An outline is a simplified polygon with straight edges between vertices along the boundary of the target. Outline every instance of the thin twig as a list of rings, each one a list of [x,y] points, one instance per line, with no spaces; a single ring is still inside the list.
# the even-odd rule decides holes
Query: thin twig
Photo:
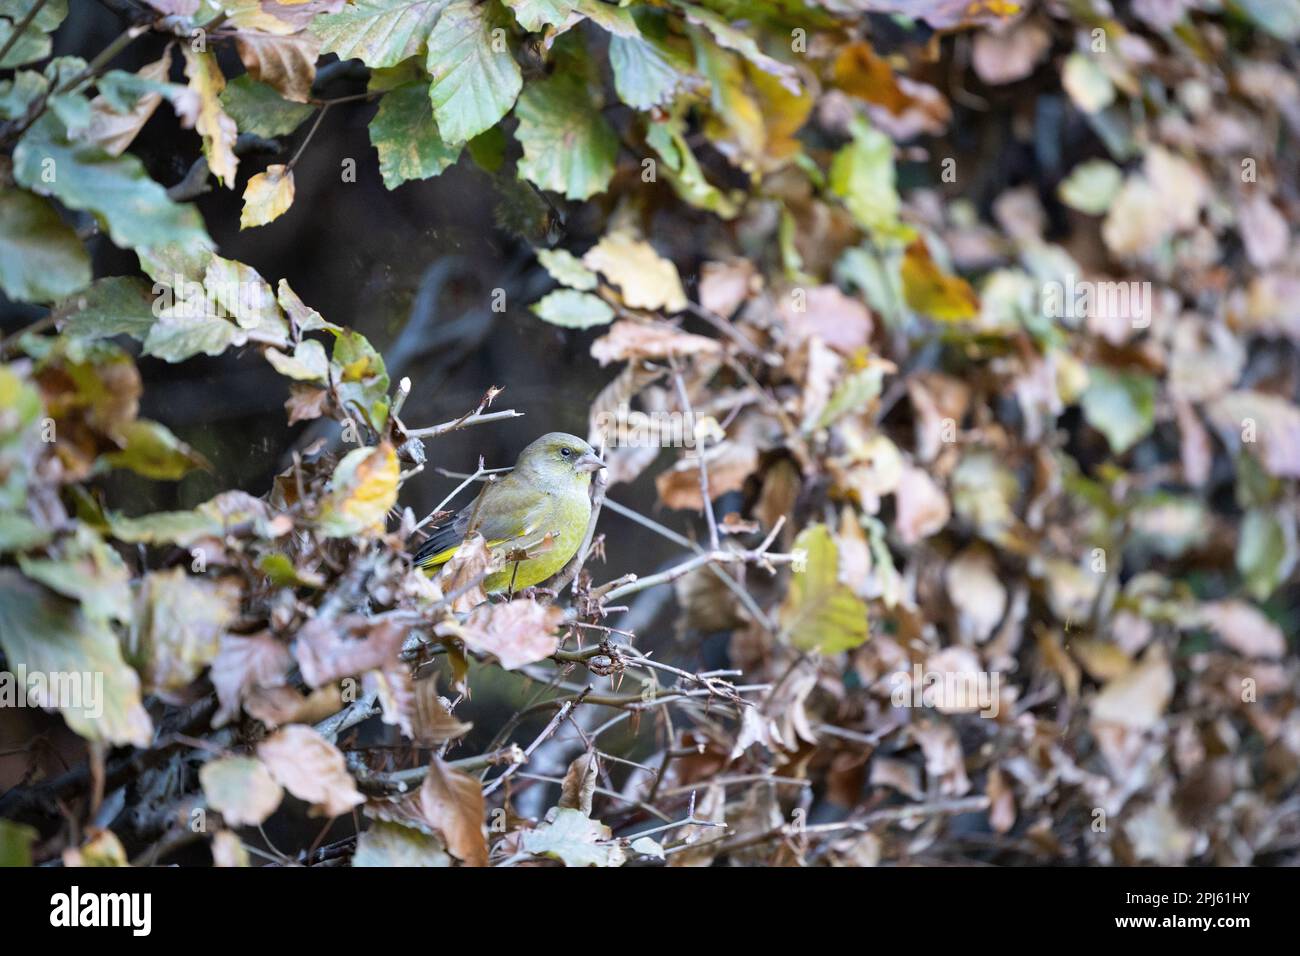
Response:
[[[589,687],[575,698],[565,703],[538,736],[524,751],[524,760],[519,763],[512,764],[500,775],[483,788],[483,796],[488,796],[497,789],[521,766],[526,762],[541,744],[553,734],[574,709],[578,705],[588,696]]]

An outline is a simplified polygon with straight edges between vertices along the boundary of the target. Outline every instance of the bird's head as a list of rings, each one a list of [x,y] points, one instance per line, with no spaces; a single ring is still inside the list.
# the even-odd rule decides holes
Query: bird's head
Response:
[[[592,473],[606,466],[587,442],[568,433],[553,432],[544,435],[534,441],[521,452],[515,466],[516,471],[525,470],[542,477],[556,480],[577,478],[584,482],[589,481]]]

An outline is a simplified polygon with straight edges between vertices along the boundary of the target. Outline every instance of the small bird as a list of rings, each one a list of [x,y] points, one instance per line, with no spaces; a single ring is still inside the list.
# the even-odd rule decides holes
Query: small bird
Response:
[[[483,581],[487,592],[516,591],[538,584],[560,571],[575,554],[584,537],[591,511],[590,488],[593,473],[606,466],[587,442],[575,436],[554,431],[535,440],[521,452],[512,471],[502,479],[488,484],[475,500],[434,531],[415,553],[414,562],[431,575],[454,555],[468,534],[476,531],[483,536],[489,548],[509,553],[528,552],[528,556],[508,563]]]

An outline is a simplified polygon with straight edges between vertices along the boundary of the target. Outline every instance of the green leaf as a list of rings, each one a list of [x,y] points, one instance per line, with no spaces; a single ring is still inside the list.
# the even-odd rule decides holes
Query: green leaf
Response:
[[[51,532],[41,527],[24,515],[8,512],[0,512],[0,552],[24,551],[43,546],[51,539]]]
[[[17,119],[25,116],[32,103],[48,89],[48,81],[40,73],[30,70],[18,71],[13,78],[0,81],[0,119]]]
[[[584,80],[571,73],[559,73],[531,86],[520,96],[516,112],[519,122],[516,137],[523,146],[524,155],[518,163],[519,174],[541,188],[561,193],[568,199],[582,200],[605,189],[613,175],[618,148],[617,136],[590,99]]]
[[[879,396],[882,390],[884,371],[882,365],[875,365],[850,373],[839,383],[817,421],[815,428],[825,428],[850,411],[865,409],[869,403]]]
[[[294,563],[287,555],[277,552],[262,554],[258,561],[258,567],[274,585],[282,587],[298,587],[302,586],[318,588],[324,585],[324,578],[318,574],[297,568]]]
[[[61,308],[72,309],[62,327],[63,334],[71,339],[89,341],[125,334],[139,340],[145,339],[156,320],[153,308],[154,299],[148,284],[141,279],[130,277],[108,277],[94,282],[86,291],[62,304]]]
[[[159,512],[135,518],[110,513],[108,519],[112,536],[122,542],[148,544],[173,543],[182,547],[187,547],[204,538],[219,536],[223,533],[223,523],[219,517],[198,510],[187,511]]]
[[[904,301],[904,290],[901,275],[901,255],[897,253],[891,254],[875,250],[866,245],[847,249],[835,265],[835,277],[837,282],[860,290],[875,313],[881,316],[891,328],[899,327],[905,319]]]
[[[59,680],[61,691],[53,702],[73,730],[84,738],[119,745],[148,746],[153,736],[152,722],[141,704],[139,678],[124,662],[116,637],[104,622],[85,616],[74,602],[58,596],[11,569],[0,569],[0,648],[4,649],[11,672],[22,666],[28,675],[39,673]]]
[[[48,35],[59,26],[67,15],[67,0],[50,0],[41,5],[33,18],[0,61],[0,68],[11,68],[49,57],[51,50],[51,39]],[[25,19],[41,0],[4,0],[0,8],[0,49],[8,46],[13,37],[17,25]]]
[[[613,309],[600,298],[589,293],[564,288],[550,293],[530,308],[534,313],[551,324],[569,328],[582,329],[607,324],[614,318]]]
[[[235,324],[215,315],[195,315],[173,310],[172,314],[165,312],[150,329],[144,343],[144,354],[156,357],[171,363],[181,362],[199,354],[220,355],[232,345],[244,343],[248,338]]]
[[[1063,202],[1073,208],[1090,215],[1100,215],[1108,211],[1123,182],[1123,174],[1117,166],[1105,160],[1090,160],[1075,167],[1067,178],[1061,182],[1058,191]]]
[[[565,286],[582,291],[591,291],[598,283],[597,275],[571,253],[563,249],[544,250],[537,251],[537,258],[553,279]]]
[[[19,566],[28,577],[45,585],[55,592],[80,602],[83,613],[94,620],[128,622],[131,617],[130,573],[120,556],[85,525],[78,525],[75,536],[67,537],[58,543],[51,558],[35,558],[24,555],[18,557]]]
[[[522,87],[522,75],[506,41],[506,34],[488,4],[477,4],[472,0],[452,0],[429,36],[427,64],[432,80],[429,92],[439,132],[447,143],[461,144],[497,124],[509,111]]]
[[[27,825],[0,818],[0,867],[28,867],[32,865],[31,847],[39,835],[38,831]]]
[[[378,820],[371,823],[369,828],[358,837],[356,850],[350,863],[354,867],[451,867],[453,862],[440,837],[394,822]]]
[[[1282,582],[1288,579],[1296,566],[1300,551],[1297,542],[1295,516],[1282,508],[1275,511],[1255,507],[1247,511],[1241,525],[1235,558],[1237,570],[1245,582],[1247,590],[1256,600],[1262,602],[1268,599]]]
[[[327,383],[329,374],[329,360],[321,343],[313,339],[304,339],[298,344],[292,356],[286,355],[274,348],[268,348],[265,353],[268,360],[280,374],[298,381]]]
[[[1067,57],[1061,72],[1061,82],[1072,100],[1079,109],[1088,114],[1095,114],[1104,110],[1113,103],[1116,97],[1115,87],[1109,75],[1094,56],[1080,52],[1074,52]]]
[[[360,413],[376,434],[382,434],[387,421],[389,402],[387,394],[390,382],[383,359],[363,335],[347,330],[337,336],[332,357],[337,392],[343,404]]]
[[[511,8],[518,23],[530,33],[541,33],[545,25],[562,26],[574,11],[576,4],[570,0],[504,0],[507,6]]]
[[[1122,454],[1152,431],[1154,424],[1154,410],[1157,382],[1149,376],[1130,373],[1117,373],[1098,365],[1089,369],[1090,377],[1089,385],[1080,400],[1086,421],[1104,434],[1115,454]]]
[[[227,826],[260,825],[282,802],[283,791],[264,763],[255,757],[237,756],[211,760],[203,765],[198,774],[203,792],[210,806],[222,814]]]
[[[462,147],[450,147],[443,140],[435,122],[427,85],[421,81],[399,87],[385,94],[369,127],[370,138],[379,155],[379,166],[385,186],[391,190],[404,182],[436,176],[457,161]]]
[[[670,50],[646,38],[614,36],[610,40],[609,59],[613,72],[616,92],[623,102],[637,109],[647,110],[652,107],[667,104],[673,97],[684,78],[683,64]]]
[[[1300,39],[1300,0],[1231,0],[1231,5],[1239,9],[1256,25],[1281,40],[1292,43]]]
[[[309,29],[323,40],[322,54],[334,52],[343,60],[356,58],[373,68],[394,66],[405,59],[421,52],[431,31],[449,0],[357,0],[336,14],[316,15]]]
[[[246,264],[214,255],[205,271],[204,286],[208,298],[227,315],[232,316],[241,329],[258,332],[260,341],[274,340],[285,345],[288,340],[288,326],[281,313],[274,291],[256,270]]]
[[[46,303],[75,292],[89,283],[92,274],[90,259],[74,230],[64,223],[49,202],[21,190],[0,188],[0,287],[11,300]]]
[[[829,654],[851,649],[864,643],[869,638],[867,606],[850,588],[838,580],[838,554],[834,539],[825,524],[814,524],[804,529],[795,540],[793,552],[804,557],[795,568],[781,613],[782,631],[795,649]]]
[[[647,142],[659,155],[663,162],[662,172],[682,200],[697,208],[709,210],[724,219],[730,219],[739,213],[738,191],[729,196],[707,180],[683,133],[683,122],[679,117],[667,121],[650,123],[647,132]]]
[[[133,661],[140,670],[146,690],[151,693],[176,694],[187,688],[216,657],[227,626],[238,614],[238,589],[226,587],[214,580],[188,575],[184,568],[175,567],[169,570],[149,573],[140,584],[138,608],[128,644]]]
[[[319,312],[305,305],[284,279],[281,279],[277,286],[277,301],[295,327],[301,332],[326,330],[337,333],[342,331],[340,327],[323,319]]]
[[[38,460],[46,449],[39,423],[44,411],[40,393],[28,379],[28,373],[19,367],[0,365],[0,423],[0,511],[26,512],[29,476],[33,475]]]
[[[861,227],[877,236],[888,237],[896,234],[900,227],[898,220],[900,202],[896,187],[893,142],[884,134],[859,119],[852,124],[853,141],[837,152],[832,162],[829,181],[832,192],[839,197]]]
[[[247,73],[229,82],[218,98],[227,114],[235,121],[240,131],[270,138],[289,135],[313,114],[315,107],[286,100],[272,87],[252,79]]]
[[[192,247],[210,248],[212,244],[196,208],[171,202],[162,186],[148,177],[139,159],[127,154],[114,158],[99,148],[70,142],[58,120],[48,115],[37,121],[20,139],[13,156],[15,180],[37,194],[55,197],[69,208],[95,213],[115,244],[127,248],[177,242]]]
[[[588,817],[577,809],[555,807],[548,812],[545,822],[522,835],[521,848],[524,852],[559,860],[567,866],[584,867],[617,867],[623,864],[625,856],[617,841],[613,840],[610,828]]]
[[[90,122],[92,115],[90,100],[80,91],[73,91],[78,79],[88,67],[86,61],[79,57],[65,56],[49,61],[43,72],[51,91],[46,101],[47,107],[73,136],[82,136]],[[66,87],[70,92],[57,92]]]
[[[96,89],[110,108],[116,112],[125,113],[133,109],[143,97],[151,95],[163,96],[174,103],[192,96],[186,86],[168,82],[164,79],[158,79],[153,76],[121,70],[110,70],[96,80]],[[162,61],[166,66],[170,66],[170,56]],[[160,71],[161,75],[166,76],[166,71]],[[150,69],[152,64],[144,69]]]
[[[745,30],[734,26],[726,19],[702,7],[690,4],[678,4],[690,22],[705,28],[719,45],[734,51],[755,66],[777,78],[791,93],[798,94],[800,90],[798,73],[794,67],[777,60],[763,52],[754,38],[752,30]]]
[[[160,423],[144,419],[136,419],[119,429],[126,444],[122,450],[105,456],[105,461],[114,467],[128,469],[145,477],[157,480],[178,480],[194,469],[212,467],[203,456]]]

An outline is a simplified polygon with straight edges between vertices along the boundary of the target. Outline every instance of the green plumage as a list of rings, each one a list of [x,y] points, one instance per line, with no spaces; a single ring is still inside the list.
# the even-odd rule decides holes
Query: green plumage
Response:
[[[542,436],[524,449],[510,474],[486,486],[477,498],[448,522],[435,530],[414,555],[417,563],[431,574],[448,561],[471,530],[482,534],[489,547],[498,552],[529,552],[529,558],[507,562],[503,568],[484,579],[487,592],[516,591],[545,581],[563,568],[580,547],[590,515],[590,485],[592,472],[604,466],[587,443],[574,436],[556,432]]]

